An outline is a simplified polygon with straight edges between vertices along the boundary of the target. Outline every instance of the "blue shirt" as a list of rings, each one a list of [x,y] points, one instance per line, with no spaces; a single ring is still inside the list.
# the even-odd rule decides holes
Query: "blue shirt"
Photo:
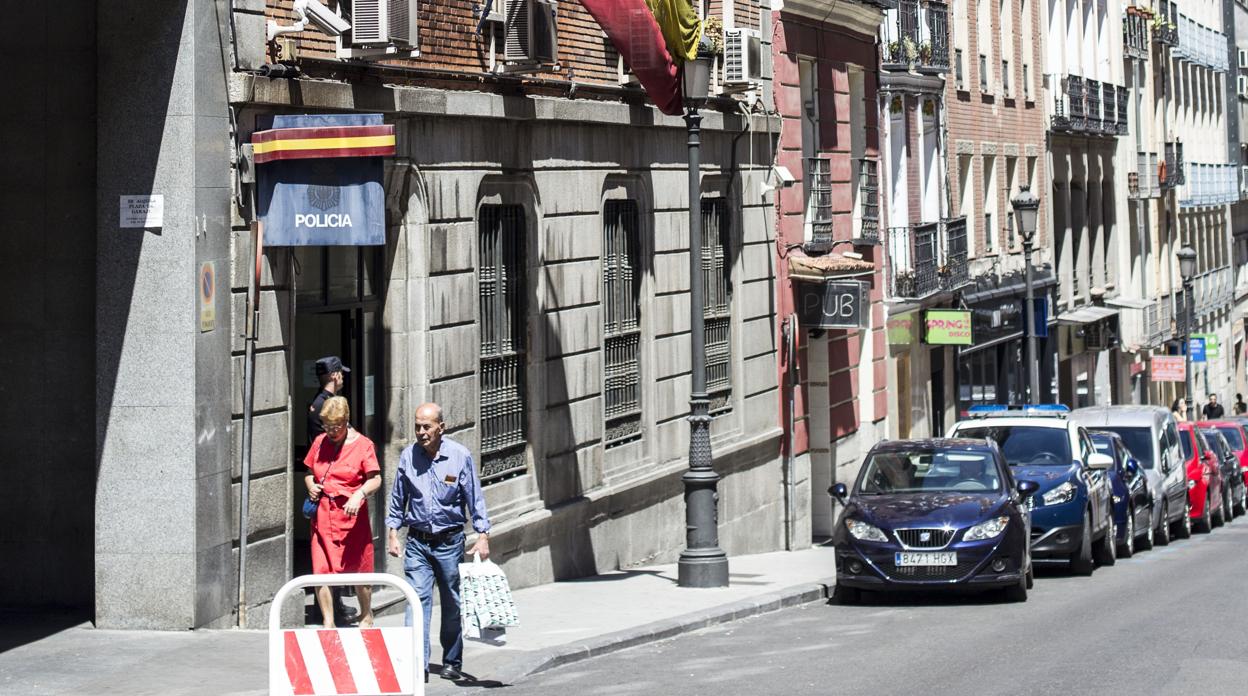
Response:
[[[473,528],[480,533],[488,532],[490,528],[485,502],[469,449],[443,436],[436,456],[432,457],[418,444],[413,444],[403,450],[389,500],[386,524],[388,528],[414,527],[422,531],[438,533],[452,529],[462,529],[467,520],[464,511],[466,505],[471,515]]]

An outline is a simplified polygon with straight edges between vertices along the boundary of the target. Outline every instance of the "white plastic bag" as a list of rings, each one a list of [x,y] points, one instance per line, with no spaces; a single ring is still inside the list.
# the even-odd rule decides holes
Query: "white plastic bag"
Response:
[[[463,627],[465,637],[499,645],[505,640],[504,632],[507,627],[519,625],[515,605],[504,571],[492,561],[481,561],[479,554],[474,554],[472,563],[460,563],[460,604]]]

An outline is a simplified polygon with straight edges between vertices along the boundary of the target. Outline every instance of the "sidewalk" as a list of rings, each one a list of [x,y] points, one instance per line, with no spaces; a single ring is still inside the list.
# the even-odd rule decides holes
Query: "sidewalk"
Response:
[[[808,549],[729,558],[730,587],[713,589],[693,589],[676,587],[676,565],[647,567],[522,589],[514,593],[522,625],[508,631],[505,647],[465,641],[464,669],[486,686],[512,683],[537,671],[732,620],[806,602],[823,600],[830,594],[834,575],[833,550],[827,546]],[[263,694],[267,692],[267,640],[264,631],[205,630],[184,632],[105,631],[83,624],[41,637],[20,635],[31,626],[0,625],[0,645],[31,640],[0,655],[0,693],[39,696],[46,694]],[[425,690],[430,694],[466,693],[469,683],[453,684],[434,676]],[[438,613],[435,606],[432,663],[441,662],[437,638]],[[402,625],[402,613],[379,618],[379,625]]]

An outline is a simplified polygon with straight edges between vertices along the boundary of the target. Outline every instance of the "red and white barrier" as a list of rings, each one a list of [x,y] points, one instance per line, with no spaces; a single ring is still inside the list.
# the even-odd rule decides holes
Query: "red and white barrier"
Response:
[[[307,575],[290,581],[275,595],[270,614],[270,696],[319,696],[323,694],[364,694],[380,696],[403,695],[421,696],[424,692],[422,655],[423,651],[422,616],[416,594],[403,579],[384,574]],[[389,585],[400,589],[413,607],[413,627],[311,629],[282,629],[280,625],[281,606],[290,592],[311,585]]]

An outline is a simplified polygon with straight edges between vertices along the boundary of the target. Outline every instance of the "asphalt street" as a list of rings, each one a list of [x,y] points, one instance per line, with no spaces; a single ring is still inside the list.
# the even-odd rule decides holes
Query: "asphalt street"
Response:
[[[720,626],[539,673],[500,691],[510,696],[562,693],[607,695],[712,694],[719,696],[774,694],[1159,694],[1240,695],[1248,693],[1248,525],[1247,517],[1208,534],[1177,541],[1097,569],[1092,577],[1072,577],[1062,565],[1037,566],[1037,581],[1026,604],[1006,604],[998,594],[959,596],[926,594],[871,596],[860,606],[813,603]]]

